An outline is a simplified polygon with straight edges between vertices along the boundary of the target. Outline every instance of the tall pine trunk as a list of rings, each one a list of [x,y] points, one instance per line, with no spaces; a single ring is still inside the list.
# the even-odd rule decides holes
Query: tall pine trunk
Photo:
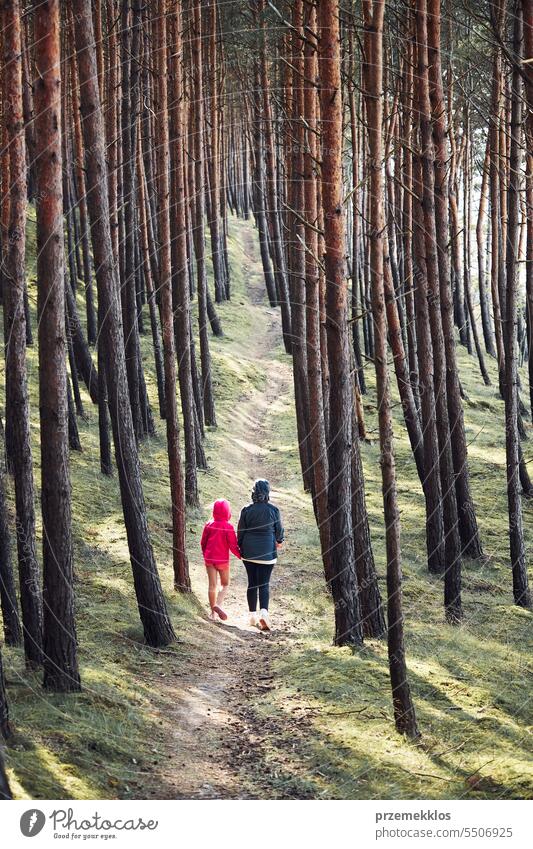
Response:
[[[201,49],[202,31],[202,0],[194,0],[192,25],[191,48],[193,67],[193,98],[194,108],[193,137],[195,183],[193,230],[198,282],[198,315],[203,395],[203,408],[205,423],[209,426],[216,427],[216,417],[208,329],[208,304],[209,296],[207,286],[204,221],[205,209],[204,135],[204,119],[202,53]]]
[[[351,507],[351,471],[353,394],[348,323],[348,287],[345,263],[345,226],[342,199],[342,146],[343,140],[339,16],[339,0],[322,0],[318,8],[319,60],[321,80],[322,203],[324,215],[327,344],[330,375],[328,461],[329,465],[328,502],[330,545],[329,563],[332,593],[335,607],[335,641],[337,645],[362,643],[361,609],[356,576]]]
[[[127,382],[123,332],[120,311],[117,274],[112,250],[106,170],[104,125],[99,95],[91,4],[90,0],[74,0],[76,46],[81,90],[81,107],[86,156],[88,204],[99,297],[105,318],[100,329],[107,358],[107,381],[110,411],[121,494],[137,601],[147,643],[153,646],[164,646],[171,642],[175,636],[168,614],[150,540]]]
[[[189,344],[190,298],[188,275],[186,201],[184,179],[184,111],[182,101],[184,89],[181,62],[182,37],[179,4],[176,4],[175,11],[169,18],[169,31],[173,48],[171,52],[169,76],[170,88],[169,102],[170,138],[170,173],[173,213],[170,220],[172,247],[172,292],[174,312],[174,326],[182,411],[184,426],[185,460],[185,493],[187,505],[199,506],[198,486],[196,464],[197,449],[202,451],[201,434],[197,436],[196,415],[193,386],[191,349]]]
[[[187,593],[191,589],[185,541],[185,492],[181,464],[177,402],[176,371],[172,293],[171,244],[169,202],[170,198],[169,165],[168,92],[167,83],[167,0],[158,0],[156,28],[157,74],[158,94],[156,130],[158,140],[157,163],[159,223],[159,236],[160,246],[159,257],[161,313],[166,406],[166,422],[172,517],[174,585],[177,590]]]
[[[453,313],[453,300],[450,273],[447,206],[448,198],[448,152],[446,146],[446,117],[442,79],[440,43],[440,0],[429,0],[427,22],[428,56],[428,83],[432,117],[432,129],[434,148],[434,209],[437,246],[440,306],[440,322],[442,327],[444,346],[445,386],[451,441],[453,472],[455,476],[455,493],[461,549],[462,553],[473,558],[482,556],[482,549],[470,484],[467,448],[454,334]]]
[[[6,439],[8,439],[15,486],[16,521],[20,595],[26,661],[30,666],[42,663],[42,609],[41,578],[36,552],[34,491],[26,360],[26,317],[24,304],[25,286],[26,180],[26,156],[22,98],[21,23],[19,0],[6,0],[3,5],[4,81],[4,103],[11,104],[5,115],[9,153],[9,188],[8,192],[9,212],[7,236],[8,240],[3,271],[4,327],[6,345]]]
[[[71,493],[69,463],[67,379],[66,367],[67,351],[65,320],[61,126],[60,25],[59,0],[49,0],[46,5],[37,0],[34,7],[35,64],[37,75],[34,89],[36,178],[38,322],[39,358],[39,395],[41,450],[41,499],[43,530],[43,607],[44,687],[58,693],[80,690],[74,609],[73,558],[71,527]]]
[[[445,541],[445,556],[444,588],[446,616],[449,622],[456,623],[462,618],[461,599],[461,548],[458,523],[458,513],[447,398],[447,364],[441,311],[440,282],[437,250],[438,240],[435,210],[435,162],[431,123],[429,80],[427,13],[427,0],[417,0],[415,14],[417,49],[417,103],[418,109],[422,175],[422,203],[425,238],[425,254],[427,281],[429,297],[429,316],[433,346],[435,400],[440,463],[441,488]]]
[[[520,447],[517,420],[518,412],[517,328],[518,294],[519,235],[520,217],[520,161],[522,106],[521,78],[518,66],[513,64],[511,90],[511,107],[508,206],[506,264],[506,299],[504,315],[505,367],[505,424],[507,487],[509,517],[510,549],[513,583],[514,602],[521,607],[530,607],[532,602],[528,581],[520,485],[519,464]],[[521,10],[517,9],[514,17],[513,32],[513,49],[518,63],[521,54],[521,46],[523,30]]]
[[[387,334],[385,297],[383,281],[383,242],[385,227],[384,208],[382,122],[383,106],[383,23],[385,0],[364,0],[364,49],[363,82],[368,122],[368,136],[370,160],[370,226],[372,234],[370,242],[370,264],[372,307],[374,326],[374,351],[379,419],[382,483],[387,559],[388,623],[388,653],[396,729],[411,738],[418,736],[415,712],[410,693],[405,656],[403,625],[400,525],[397,497],[390,386],[387,362]]]

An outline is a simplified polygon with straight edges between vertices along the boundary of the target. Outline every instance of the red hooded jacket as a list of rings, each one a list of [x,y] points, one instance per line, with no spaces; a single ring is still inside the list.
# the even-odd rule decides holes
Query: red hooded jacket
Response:
[[[237,558],[241,557],[234,526],[230,523],[231,511],[229,501],[221,499],[214,502],[213,509],[213,519],[206,523],[203,530],[201,541],[202,552],[206,563],[221,564],[229,563],[230,550]]]

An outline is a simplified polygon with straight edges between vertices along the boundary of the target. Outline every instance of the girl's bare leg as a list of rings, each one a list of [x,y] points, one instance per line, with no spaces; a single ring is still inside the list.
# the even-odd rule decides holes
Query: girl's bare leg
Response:
[[[209,584],[208,587],[208,593],[209,603],[211,610],[216,606],[217,586],[217,570],[212,566],[206,566],[207,571]]]
[[[218,594],[216,601],[217,606],[222,607],[229,587],[230,581],[230,572],[229,568],[223,570],[219,570],[219,574],[220,578],[221,588]]]

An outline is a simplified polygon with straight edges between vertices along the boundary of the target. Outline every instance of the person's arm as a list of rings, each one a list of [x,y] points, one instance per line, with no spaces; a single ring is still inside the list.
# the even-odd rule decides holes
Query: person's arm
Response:
[[[242,548],[243,541],[246,528],[246,518],[245,507],[241,511],[238,524],[237,536],[238,544],[239,548]]]
[[[207,524],[203,527],[203,531],[200,544],[202,552],[205,553],[205,551],[207,544],[209,533],[209,528]]]
[[[230,551],[237,557],[241,560],[241,554],[236,535],[235,531],[233,527],[232,527],[227,530],[227,539]]]
[[[274,532],[276,541],[278,545],[282,544],[284,540],[284,529],[281,520],[279,509],[275,508],[276,515],[274,525]]]

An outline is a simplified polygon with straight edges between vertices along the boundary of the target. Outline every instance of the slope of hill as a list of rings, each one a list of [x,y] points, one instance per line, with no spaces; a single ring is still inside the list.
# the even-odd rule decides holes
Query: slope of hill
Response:
[[[468,397],[465,406],[473,488],[486,555],[484,561],[464,563],[464,623],[457,629],[444,624],[441,579],[428,575],[424,554],[424,504],[398,406],[396,420],[399,491],[402,525],[408,663],[422,737],[418,745],[407,744],[394,730],[385,644],[371,640],[358,652],[331,647],[332,609],[324,586],[317,534],[310,499],[303,493],[299,474],[290,361],[281,349],[279,315],[266,305],[255,233],[251,222],[231,222],[232,301],[219,307],[225,336],[212,342],[218,426],[206,436],[209,470],[200,477],[202,509],[188,513],[189,550],[194,596],[182,597],[173,593],[168,474],[164,427],[140,450],[152,539],[179,642],[161,652],[144,646],[134,597],[117,480],[99,475],[97,413],[85,395],[87,420],[79,422],[83,453],[72,453],[73,510],[79,652],[83,693],[66,697],[43,692],[38,674],[27,674],[20,650],[4,649],[12,718],[16,733],[6,752],[11,784],[18,798],[274,797],[379,798],[533,797],[532,754],[525,749],[532,716],[523,684],[531,669],[531,613],[513,606],[508,551],[502,402],[496,396],[496,370],[491,388],[481,385],[474,360],[460,349],[461,378]],[[269,477],[287,527],[287,545],[275,573],[272,610],[275,629],[267,638],[247,626],[243,570],[234,560],[228,626],[210,624],[205,617],[206,585],[198,538],[214,497],[229,497],[236,521],[255,477]],[[383,527],[373,384],[369,367],[370,392],[364,399],[370,443],[363,446],[367,497],[377,564],[385,595]],[[36,351],[30,348],[32,422],[38,419]],[[144,357],[155,412],[156,392],[150,342],[144,337]],[[530,555],[533,536],[533,505],[525,506]],[[30,300],[35,308],[35,285],[30,284]],[[38,444],[34,443],[34,461],[38,471]],[[531,461],[531,442],[523,446]]]

